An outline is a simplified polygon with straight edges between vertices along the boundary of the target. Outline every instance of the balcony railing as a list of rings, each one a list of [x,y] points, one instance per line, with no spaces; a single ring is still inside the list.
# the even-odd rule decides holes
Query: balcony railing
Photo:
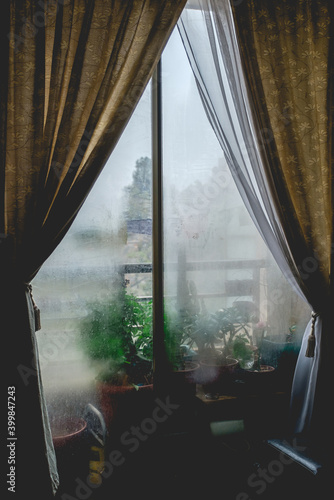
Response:
[[[165,263],[163,268],[165,273],[173,272],[182,272],[184,273],[198,271],[215,271],[222,270],[226,271],[233,270],[249,270],[251,274],[250,279],[229,279],[225,280],[225,290],[211,293],[198,293],[198,298],[210,298],[227,296],[230,297],[251,296],[254,303],[259,305],[260,297],[260,277],[261,269],[264,269],[269,265],[265,259],[252,259],[248,260],[231,260],[209,261],[200,261],[186,262],[181,271],[179,262]],[[128,275],[152,273],[153,266],[150,262],[143,264],[125,264],[118,267],[118,272],[124,276]],[[151,299],[153,297],[143,296],[143,300]]]

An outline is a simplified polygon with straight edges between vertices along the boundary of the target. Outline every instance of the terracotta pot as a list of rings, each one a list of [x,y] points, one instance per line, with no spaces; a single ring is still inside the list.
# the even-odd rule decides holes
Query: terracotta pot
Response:
[[[111,428],[116,431],[116,429],[123,427],[131,426],[134,422],[138,420],[145,410],[145,408],[153,401],[153,384],[139,386],[127,385],[115,385],[104,382],[98,382],[97,387],[100,409],[105,421],[109,434]]]
[[[65,447],[71,448],[76,446],[82,439],[87,427],[86,421],[81,418],[73,417],[60,417],[56,419],[51,419],[51,428],[53,443],[56,450]]]
[[[77,417],[61,417],[57,418],[51,418],[50,424],[53,442],[55,450],[60,481],[60,487],[65,491],[71,491],[75,484],[75,478],[80,477],[85,477],[88,472],[89,456],[89,450],[87,440],[87,424],[85,420]]]

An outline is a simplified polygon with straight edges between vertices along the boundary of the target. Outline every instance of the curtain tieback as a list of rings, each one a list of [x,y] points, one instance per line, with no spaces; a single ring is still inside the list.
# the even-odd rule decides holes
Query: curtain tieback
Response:
[[[310,358],[314,357],[315,349],[315,344],[316,340],[314,330],[315,330],[315,326],[316,318],[321,314],[313,311],[312,314],[311,330],[308,338],[308,342],[306,351],[305,356]]]
[[[34,299],[32,291],[32,285],[30,284],[28,284],[26,285],[30,294],[31,299],[34,311],[35,325],[35,331],[37,331],[41,329],[40,309],[38,307]]]

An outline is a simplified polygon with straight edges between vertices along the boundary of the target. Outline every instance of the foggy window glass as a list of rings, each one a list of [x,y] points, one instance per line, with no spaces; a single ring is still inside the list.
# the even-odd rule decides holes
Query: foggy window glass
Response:
[[[197,90],[195,81],[182,45],[178,32],[174,32],[162,56],[163,93],[164,211],[165,274],[166,348],[175,371],[194,361],[200,365],[199,381],[205,382],[215,380],[216,374],[205,375],[204,362],[216,363],[216,357],[223,366],[232,366],[233,360],[238,360],[237,369],[229,379],[230,384],[202,384],[207,394],[235,390],[235,380],[246,382],[245,369],[259,371],[269,365],[286,375],[285,383],[290,384],[303,332],[309,317],[309,308],[295,293],[282,275],[258,232],[245,207],[232,178],[217,139],[208,121]]]
[[[138,307],[133,298],[146,298],[152,296],[151,275],[152,234],[151,227],[151,92],[148,86],[115,150],[108,161],[65,238],[44,265],[33,282],[34,296],[42,315],[42,330],[37,333],[42,377],[50,414],[61,412],[63,408],[75,414],[80,414],[87,403],[96,403],[96,381],[104,379],[131,356],[129,345],[119,339],[119,334],[126,336],[136,333],[137,323],[141,322],[140,311],[132,311],[135,324],[127,328],[125,317],[130,318],[130,307]],[[121,385],[122,373],[113,374],[114,378]],[[151,316],[148,316],[146,330],[150,329]],[[144,307],[150,310],[150,304],[139,302]],[[108,329],[116,333],[108,338]]]
[[[286,282],[258,233],[237,191],[218,142],[204,112],[193,75],[177,30],[174,30],[164,51],[162,61],[163,121],[163,161],[165,345],[172,368],[176,371],[190,363],[201,369],[192,380],[199,394],[221,393],[231,389],[236,380],[246,382],[245,373],[268,365],[286,374],[290,384],[303,330],[309,318],[309,310]],[[34,296],[42,315],[42,330],[37,333],[42,375],[50,416],[65,409],[79,415],[87,403],[101,404],[96,388],[98,382],[112,381],[115,386],[146,386],[152,384],[152,303],[152,225],[151,90],[148,86],[120,140],[65,238],[41,269],[33,282]],[[236,370],[230,378],[231,385],[209,385],[216,375],[204,375],[204,362],[214,354],[220,358],[236,360]]]

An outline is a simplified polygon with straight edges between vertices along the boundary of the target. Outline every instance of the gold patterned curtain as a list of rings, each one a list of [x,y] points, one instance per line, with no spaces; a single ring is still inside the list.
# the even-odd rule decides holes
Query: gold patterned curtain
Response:
[[[29,282],[66,233],[121,134],[145,87],[186,0],[89,0],[11,0],[0,5],[3,25],[1,37],[1,59],[2,63],[0,120],[0,264],[1,290],[0,311],[3,346],[2,354],[9,360],[4,374],[9,386],[15,388],[17,401],[16,414],[20,445],[16,464],[17,482],[16,498],[25,498],[37,493],[46,500],[57,488],[57,474],[54,462],[54,454],[43,396],[34,331],[35,327],[34,305],[31,296]],[[25,378],[19,375],[25,372],[35,376]]]
[[[297,432],[306,432],[317,440],[321,435],[323,447],[328,441],[332,415],[328,410],[328,382],[332,379],[333,315],[333,283],[331,279],[333,256],[333,204],[332,200],[333,184],[332,178],[333,156],[332,148],[333,86],[333,3],[326,0],[246,0],[232,6],[247,80],[257,124],[258,139],[261,146],[264,166],[273,205],[282,226],[292,260],[298,270],[300,287],[314,311],[297,364],[292,392],[291,409]]]
[[[5,133],[5,163],[1,168],[6,181],[2,186],[1,195],[4,211],[0,221],[0,233],[11,236],[14,246],[13,265],[28,282],[65,233],[122,132],[151,75],[162,49],[186,0],[160,1],[156,0],[118,1],[53,0],[40,2],[11,0],[8,64],[9,72],[7,98],[1,101],[6,110]]]
[[[274,202],[287,236],[290,249],[297,264],[306,296],[316,311],[323,311],[328,304],[332,248],[332,189],[331,84],[332,46],[331,33],[333,21],[329,14],[329,2],[320,0],[271,1],[267,0],[248,0],[234,8],[244,62],[258,122],[259,141],[267,158],[269,167],[267,174],[271,184]]]

